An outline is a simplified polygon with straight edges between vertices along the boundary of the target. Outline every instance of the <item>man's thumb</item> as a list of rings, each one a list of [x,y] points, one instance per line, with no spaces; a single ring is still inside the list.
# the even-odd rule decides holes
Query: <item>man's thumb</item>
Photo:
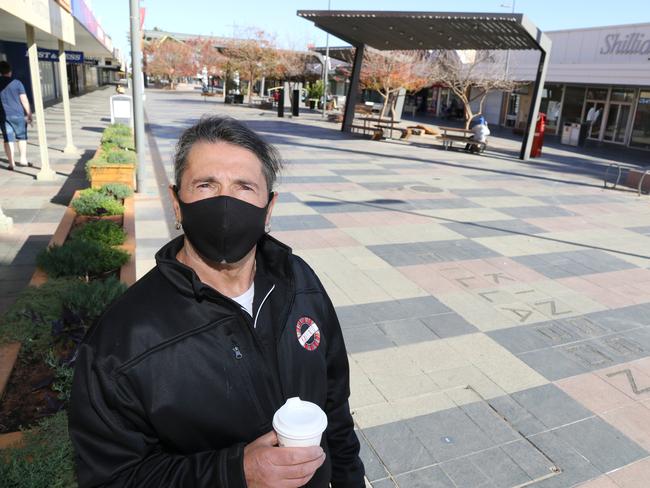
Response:
[[[274,430],[271,431],[258,438],[256,442],[262,445],[270,447],[279,445],[278,444],[277,436]]]

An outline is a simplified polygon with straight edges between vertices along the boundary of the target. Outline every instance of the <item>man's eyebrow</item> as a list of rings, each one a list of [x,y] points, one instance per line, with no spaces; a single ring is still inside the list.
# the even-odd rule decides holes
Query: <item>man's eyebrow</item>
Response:
[[[243,179],[239,178],[241,179],[236,179],[234,182],[239,185],[245,185],[257,188],[260,186],[258,184],[251,180]]]
[[[200,182],[203,183],[203,182],[214,183],[218,181],[212,176],[198,176],[200,177],[196,177],[191,180],[191,185],[193,185]]]

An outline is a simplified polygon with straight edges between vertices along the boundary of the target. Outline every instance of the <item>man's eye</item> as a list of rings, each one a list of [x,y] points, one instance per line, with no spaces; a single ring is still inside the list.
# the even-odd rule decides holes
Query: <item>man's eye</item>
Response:
[[[202,183],[198,185],[198,188],[205,189],[205,188],[209,188],[212,186],[208,183]]]

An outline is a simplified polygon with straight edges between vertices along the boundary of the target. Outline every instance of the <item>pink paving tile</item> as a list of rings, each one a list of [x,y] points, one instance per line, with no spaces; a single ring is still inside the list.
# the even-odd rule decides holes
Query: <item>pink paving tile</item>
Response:
[[[462,286],[460,282],[447,278],[439,273],[434,264],[427,264],[425,265],[419,265],[400,267],[397,268],[402,274],[431,294],[436,295],[451,293],[456,293],[467,288]],[[451,263],[445,263],[448,265]]]
[[[614,290],[608,290],[582,277],[571,277],[554,280],[566,287],[578,292],[599,303],[611,309],[618,308],[636,304],[634,297],[625,294],[621,294]]]
[[[618,487],[623,488],[647,488],[650,484],[650,457],[649,457],[610,473],[607,475],[611,480],[615,482]]]
[[[606,475],[599,476],[600,477],[578,485],[577,484],[577,488],[620,488],[620,486],[613,481]]]
[[[439,193],[429,193],[416,191],[406,188],[398,190],[390,190],[374,191],[379,197],[387,199],[416,200],[429,200],[458,199],[460,197],[452,193],[444,191]]]
[[[641,403],[637,402],[600,415],[604,420],[622,432],[641,446],[646,449],[650,449],[650,409]]]
[[[630,398],[636,401],[641,401],[650,400],[650,375],[646,374],[647,369],[639,367],[636,361],[621,364],[596,371],[595,374],[625,394]]]
[[[310,249],[354,246],[360,246],[359,242],[354,239],[339,229],[316,229],[307,231],[279,231],[271,233],[273,236],[291,247],[295,249]]]
[[[610,203],[608,204],[591,204],[569,205],[560,205],[560,207],[580,215],[591,216],[606,214],[625,214],[629,213],[629,209],[625,204],[619,203]]]
[[[650,283],[650,269],[638,268],[633,268],[624,270],[611,272],[590,274],[581,276],[585,279],[595,284],[604,288],[611,288],[632,283]]]
[[[556,382],[556,385],[577,401],[593,412],[599,414],[621,408],[624,406],[634,404],[633,400],[612,385],[593,373],[587,373],[567,378]]]
[[[359,185],[351,182],[329,182],[327,183],[287,183],[281,185],[280,192],[285,193],[291,192],[308,193],[313,193],[318,194],[319,191],[349,191],[354,192],[365,189]]]
[[[489,264],[508,274],[510,276],[521,282],[528,283],[539,281],[548,280],[545,276],[511,259],[502,257],[496,257],[484,260]]]

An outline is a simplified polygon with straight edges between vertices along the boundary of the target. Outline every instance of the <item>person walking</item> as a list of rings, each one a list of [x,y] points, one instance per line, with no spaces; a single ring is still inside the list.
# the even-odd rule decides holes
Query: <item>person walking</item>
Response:
[[[13,143],[17,142],[20,159],[19,166],[28,166],[27,155],[27,123],[32,123],[32,113],[24,86],[20,80],[12,78],[12,67],[7,61],[0,61],[0,127],[2,132],[5,152],[8,160],[9,170],[14,170],[16,165],[15,158],[15,147]]]
[[[278,195],[272,190],[281,161],[275,149],[242,123],[227,118],[205,117],[180,136],[174,160],[176,182],[169,190],[178,228],[185,232],[156,253],[156,267],[136,283],[106,312],[80,345],[72,388],[69,430],[75,452],[79,487],[159,488],[164,487],[221,488],[364,488],[364,469],[348,401],[350,390],[348,361],[341,328],[331,301],[313,270],[288,247],[270,236],[270,217]],[[274,412],[293,396],[316,404],[326,413],[328,423],[319,447],[281,447],[272,423]]]

